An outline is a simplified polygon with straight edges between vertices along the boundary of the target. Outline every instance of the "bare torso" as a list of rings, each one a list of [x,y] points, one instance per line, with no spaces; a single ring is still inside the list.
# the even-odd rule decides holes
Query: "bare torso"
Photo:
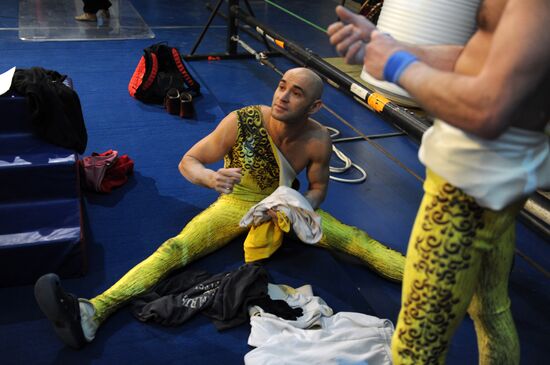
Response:
[[[483,67],[486,60],[494,32],[497,26],[507,1],[508,0],[483,0],[477,15],[478,30],[465,46],[455,65],[455,72],[467,75],[475,75],[479,73]],[[531,95],[525,95],[523,106],[522,108],[513,119],[512,125],[519,128],[542,131],[550,120],[550,104],[549,100],[550,90],[550,75],[547,74],[545,80],[541,80],[540,85],[536,92]],[[541,45],[542,48],[548,45]],[[509,51],[513,52],[513,48]]]
[[[281,138],[274,131],[269,128],[267,121],[269,121],[271,117],[271,110],[268,106],[262,108],[264,123],[270,136],[281,152],[293,168],[296,173],[299,173],[306,168],[312,159],[311,154],[318,150],[318,144],[326,143],[326,138],[323,138],[324,129],[317,123],[311,120],[308,123],[308,127],[293,138]]]

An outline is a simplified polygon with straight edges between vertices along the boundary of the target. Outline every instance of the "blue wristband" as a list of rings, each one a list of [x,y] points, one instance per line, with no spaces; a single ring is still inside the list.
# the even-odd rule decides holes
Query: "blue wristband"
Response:
[[[385,65],[383,73],[384,79],[390,82],[397,84],[400,77],[405,70],[409,66],[414,62],[418,61],[417,57],[410,53],[406,51],[397,51],[390,56]]]

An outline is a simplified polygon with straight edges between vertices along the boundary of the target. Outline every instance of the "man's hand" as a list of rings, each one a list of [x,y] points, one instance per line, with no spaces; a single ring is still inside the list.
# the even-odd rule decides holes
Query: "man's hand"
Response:
[[[220,168],[211,175],[210,180],[210,187],[220,193],[227,194],[231,193],[235,184],[239,183],[241,179],[241,168]]]
[[[388,34],[382,33],[376,30],[371,33],[371,40],[365,47],[364,58],[363,62],[365,70],[372,76],[380,80],[384,80],[384,68],[390,56],[397,51],[403,49],[395,39]]]
[[[371,36],[371,32],[376,29],[375,25],[361,15],[353,13],[342,6],[336,6],[336,13],[341,21],[331,24],[328,28],[327,32],[330,38],[330,43],[335,46],[339,54],[345,57],[346,62],[350,64],[362,64],[364,56],[364,45],[369,42]]]

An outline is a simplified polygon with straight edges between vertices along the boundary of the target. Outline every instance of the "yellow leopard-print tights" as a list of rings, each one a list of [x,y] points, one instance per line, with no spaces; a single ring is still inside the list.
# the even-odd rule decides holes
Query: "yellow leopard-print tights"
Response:
[[[90,300],[95,310],[94,320],[99,325],[118,308],[137,296],[147,291],[160,280],[173,270],[183,267],[193,261],[222,247],[236,237],[247,232],[247,228],[239,227],[239,221],[254,203],[241,200],[230,195],[223,195],[207,209],[198,215],[186,225],[179,235],[166,241],[150,256],[132,269],[110,288],[105,292]],[[343,224],[335,218],[325,212],[318,210],[322,218],[322,224],[323,236],[318,245],[325,248],[334,249],[359,257],[370,267],[384,277],[397,281],[402,280],[405,259],[401,253],[388,248],[357,228]]]
[[[496,365],[519,364],[519,341],[511,314],[508,293],[508,279],[513,259],[515,243],[515,217],[522,206],[522,201],[497,212],[479,207],[473,199],[429,170],[424,185],[425,194],[418,212],[409,243],[403,281],[402,305],[392,343],[394,364],[444,364],[447,351],[453,334],[467,312],[474,321],[480,357],[479,363]]]

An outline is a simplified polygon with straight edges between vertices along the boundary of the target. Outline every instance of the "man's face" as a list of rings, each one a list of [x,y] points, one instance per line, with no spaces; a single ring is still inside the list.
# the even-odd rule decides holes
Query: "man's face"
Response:
[[[298,74],[292,73],[286,73],[279,83],[273,97],[271,115],[276,119],[284,122],[301,121],[307,117],[313,102],[311,92],[310,86],[308,80],[304,77]]]

